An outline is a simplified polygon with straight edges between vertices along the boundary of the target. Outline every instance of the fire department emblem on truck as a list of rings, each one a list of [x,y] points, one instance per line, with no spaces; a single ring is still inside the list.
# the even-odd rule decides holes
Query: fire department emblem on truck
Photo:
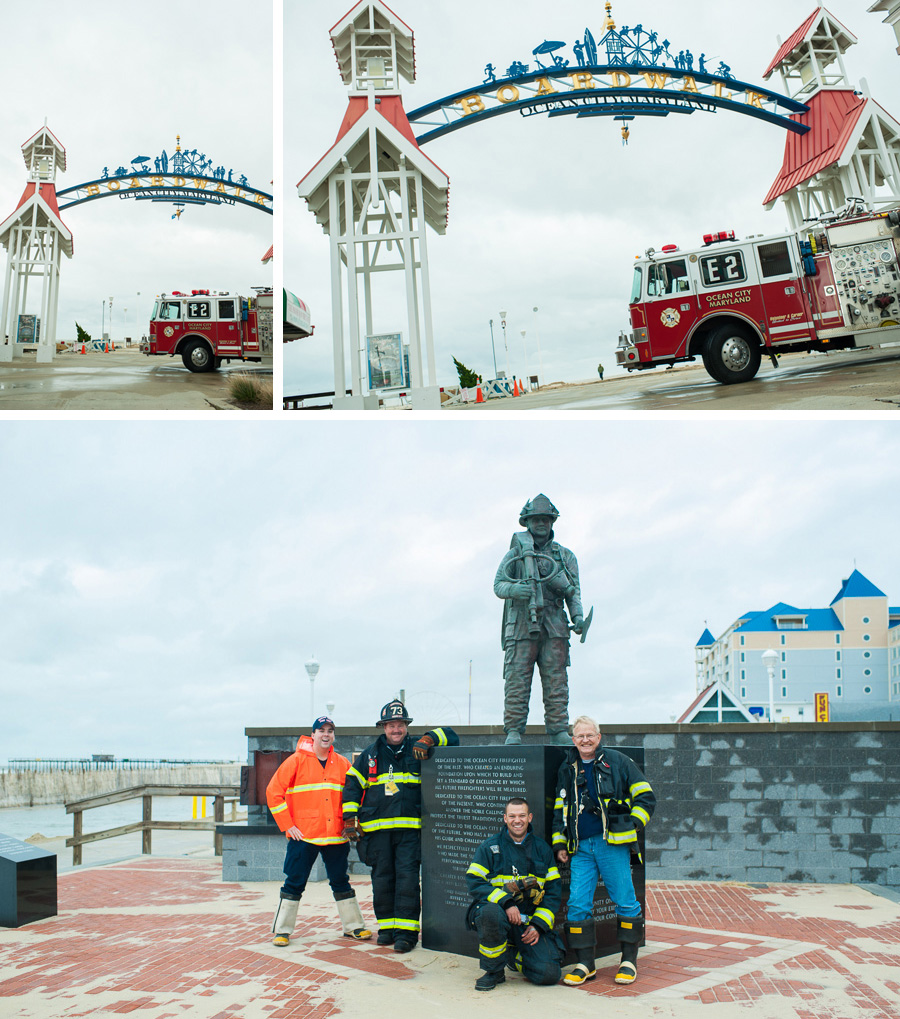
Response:
[[[164,334],[168,337],[174,336],[174,328],[168,325],[164,330]]]
[[[679,311],[672,307],[663,309],[660,318],[663,325],[669,328],[675,327],[680,321],[681,317]]]

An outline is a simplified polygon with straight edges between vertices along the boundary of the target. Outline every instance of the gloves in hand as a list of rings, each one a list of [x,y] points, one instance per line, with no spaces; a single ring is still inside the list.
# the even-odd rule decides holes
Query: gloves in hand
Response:
[[[421,760],[426,760],[431,756],[435,742],[431,736],[426,734],[414,743],[413,748],[413,752],[416,759]]]
[[[526,898],[530,900],[534,905],[539,905],[543,898],[545,893],[537,878],[532,876],[522,878],[506,882],[504,888],[518,901],[522,901]]]
[[[340,837],[347,839],[353,843],[357,842],[362,834],[357,817],[353,816],[344,818],[344,826]]]

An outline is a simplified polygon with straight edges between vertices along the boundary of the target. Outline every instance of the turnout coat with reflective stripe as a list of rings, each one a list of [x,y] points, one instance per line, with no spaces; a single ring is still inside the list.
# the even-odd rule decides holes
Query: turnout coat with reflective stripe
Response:
[[[656,799],[649,783],[639,768],[626,754],[601,746],[597,750],[593,771],[595,782],[595,797],[601,806],[604,838],[610,845],[637,841],[637,827],[646,826],[655,809]],[[571,855],[578,850],[577,822],[586,786],[585,774],[577,748],[568,749],[567,760],[559,767],[553,827],[553,850],[565,848]]]
[[[549,846],[529,829],[527,837],[522,843],[514,842],[505,826],[498,834],[484,841],[478,848],[466,874],[469,892],[475,902],[492,902],[504,909],[517,904],[521,913],[530,917],[530,923],[544,931],[552,931],[562,898],[561,876]],[[527,896],[519,901],[503,886],[507,883],[527,876],[536,877],[546,894],[536,908]]]
[[[280,829],[286,833],[293,825],[300,830],[304,841],[319,845],[329,845],[347,842],[341,836],[343,821],[341,803],[345,777],[350,765],[349,761],[330,747],[324,768],[314,752],[312,738],[303,735],[298,742],[296,753],[282,763],[268,784],[266,792],[268,807]]]
[[[382,733],[375,742],[357,756],[348,772],[343,795],[343,813],[346,818],[358,817],[361,829],[366,834],[389,829],[421,829],[421,763],[414,755],[413,746],[417,738],[409,735],[394,749]],[[459,746],[459,737],[450,727],[444,727],[428,731],[436,746]]]

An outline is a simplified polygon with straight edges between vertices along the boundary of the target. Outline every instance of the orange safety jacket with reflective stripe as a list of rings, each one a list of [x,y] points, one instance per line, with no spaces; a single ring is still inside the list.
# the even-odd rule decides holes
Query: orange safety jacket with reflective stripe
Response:
[[[282,763],[268,784],[266,792],[268,807],[280,829],[286,833],[293,825],[301,831],[303,840],[318,845],[340,844],[348,841],[340,836],[343,829],[342,792],[350,762],[331,747],[324,768],[315,754],[311,737],[305,735],[299,739],[296,752]]]

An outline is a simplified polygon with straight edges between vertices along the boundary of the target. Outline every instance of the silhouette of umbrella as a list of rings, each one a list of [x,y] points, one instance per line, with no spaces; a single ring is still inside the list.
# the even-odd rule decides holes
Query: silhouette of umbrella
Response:
[[[150,157],[144,156],[138,156],[131,160],[132,164],[149,162]]]
[[[532,51],[533,55],[546,54],[551,53],[565,46],[566,44],[560,41],[546,41],[546,40]]]

